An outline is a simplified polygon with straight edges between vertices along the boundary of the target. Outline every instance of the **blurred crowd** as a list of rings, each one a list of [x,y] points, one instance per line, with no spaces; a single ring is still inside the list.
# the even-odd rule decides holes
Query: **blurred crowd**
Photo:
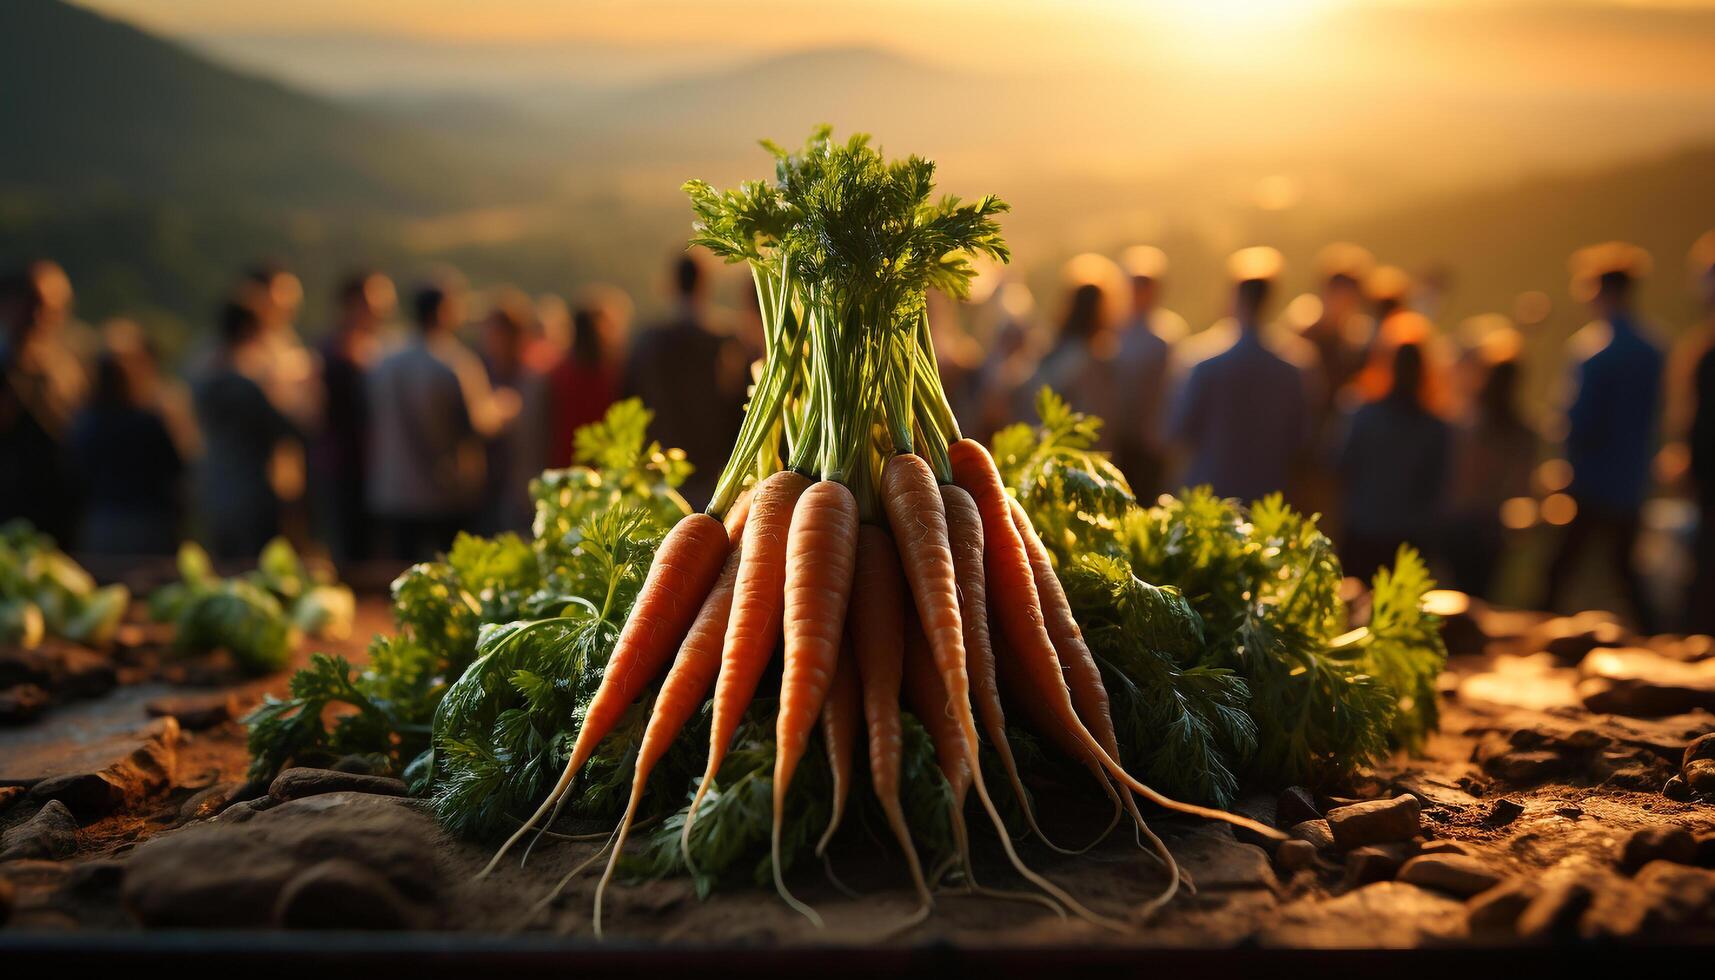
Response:
[[[1642,629],[1715,630],[1715,231],[1688,254],[1701,320],[1668,337],[1633,301],[1651,257],[1625,242],[1598,244],[1571,256],[1570,293],[1593,317],[1559,352],[1565,397],[1547,414],[1526,409],[1528,330],[1550,301],[1540,293],[1513,313],[1435,323],[1437,282],[1382,263],[1358,245],[1331,244],[1316,258],[1314,290],[1288,299],[1277,294],[1285,263],[1272,247],[1243,248],[1227,260],[1229,315],[1197,332],[1168,308],[1169,257],[1153,246],[1074,257],[1062,271],[1063,294],[1045,319],[1023,280],[992,281],[967,308],[937,307],[930,316],[945,385],[969,434],[1034,417],[1035,394],[1045,385],[1106,422],[1101,439],[1142,499],[1189,484],[1247,500],[1278,491],[1297,507],[1321,514],[1350,574],[1369,576],[1407,543],[1425,553],[1446,583],[1490,597],[1514,533],[1539,524],[1556,527],[1532,595],[1511,599],[1560,608],[1574,576],[1596,574]],[[261,263],[239,277],[203,345],[166,372],[143,329],[121,319],[92,330],[74,320],[72,283],[55,263],[37,261],[0,283],[0,519],[23,515],[86,554],[161,555],[193,535],[219,557],[250,557],[276,533],[320,543],[337,562],[421,560],[446,547],[457,530],[528,530],[527,483],[539,471],[571,462],[574,432],[622,397],[639,396],[655,413],[651,437],[684,449],[698,470],[684,491],[693,504],[705,500],[735,438],[762,331],[753,305],[727,312],[709,303],[711,269],[689,252],[669,267],[666,313],[633,333],[631,299],[614,288],[591,288],[571,302],[505,287],[476,292],[450,270],[413,284],[404,295],[381,270],[355,270],[333,287],[331,323],[301,334],[302,282],[284,265]],[[1697,515],[1683,591],[1667,609],[1640,574],[1639,541],[1648,502],[1667,495],[1691,502]]]

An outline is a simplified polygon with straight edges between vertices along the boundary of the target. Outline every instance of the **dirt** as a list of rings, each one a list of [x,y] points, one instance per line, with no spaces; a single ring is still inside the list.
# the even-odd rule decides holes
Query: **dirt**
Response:
[[[1398,757],[1342,786],[1295,794],[1290,812],[1411,794],[1422,812],[1418,836],[1366,848],[1364,881],[1350,881],[1347,856],[1330,847],[1290,872],[1256,839],[1239,839],[1226,827],[1163,817],[1152,822],[1195,884],[1145,922],[1132,913],[1167,886],[1167,876],[1123,828],[1083,855],[1066,856],[1020,841],[1026,860],[1093,909],[1128,923],[1122,931],[1062,917],[1028,896],[991,834],[975,833],[979,881],[1010,898],[943,889],[927,922],[906,926],[915,902],[881,828],[845,836],[830,863],[850,897],[814,865],[794,872],[791,885],[827,922],[820,932],[766,889],[728,889],[701,900],[688,880],[617,882],[607,892],[604,920],[608,937],[651,944],[884,944],[1042,947],[1422,946],[1517,941],[1524,921],[1562,939],[1648,939],[1670,929],[1676,941],[1715,940],[1715,804],[1663,796],[1688,741],[1715,728],[1707,709],[1651,719],[1594,713],[1579,694],[1591,650],[1555,638],[1557,654],[1542,653],[1544,616],[1497,612],[1456,622],[1460,650],[1442,682],[1442,726],[1421,757]],[[514,859],[477,881],[490,849],[447,837],[417,800],[344,791],[280,802],[245,781],[244,727],[216,713],[201,730],[175,726],[168,784],[141,789],[113,813],[80,816],[76,853],[67,859],[0,861],[14,894],[7,929],[17,932],[120,931],[185,926],[402,928],[489,934],[540,933],[589,938],[597,866],[571,880],[558,900],[542,903],[562,874],[596,854],[602,842],[543,839],[522,867]],[[257,682],[194,686],[135,672],[104,696],[54,707],[29,726],[0,730],[0,769],[17,778],[32,759],[88,757],[82,769],[149,736],[151,702],[205,707],[229,693],[239,708],[284,685],[284,675]],[[1496,893],[1468,898],[1389,879],[1400,862],[1421,851],[1461,852],[1503,881]],[[1066,793],[1041,808],[1051,836],[1065,842],[1090,840],[1109,815],[1099,797]],[[1622,871],[1617,859],[1634,831],[1674,826],[1690,832],[1696,848]],[[1691,663],[1708,663],[1708,644],[1628,638],[1624,646]],[[0,794],[0,831],[19,827],[43,808],[28,790]],[[361,605],[358,636],[386,627],[385,606],[373,599]],[[1278,789],[1250,794],[1239,809],[1272,821]],[[1628,652],[1628,670],[1648,664]],[[360,642],[334,649],[355,656]]]

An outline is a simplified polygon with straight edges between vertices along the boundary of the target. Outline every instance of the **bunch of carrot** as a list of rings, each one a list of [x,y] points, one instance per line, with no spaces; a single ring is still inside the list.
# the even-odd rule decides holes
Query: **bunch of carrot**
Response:
[[[1123,766],[1102,679],[1029,518],[1010,497],[986,448],[962,435],[939,382],[924,302],[929,288],[965,295],[976,255],[1008,259],[996,218],[1007,206],[996,198],[932,200],[934,164],[917,157],[889,162],[861,136],[839,143],[823,128],[797,153],[774,147],[776,179],[721,193],[698,181],[686,185],[697,217],[695,243],[752,268],[768,347],[734,451],[707,511],[684,517],[662,542],[555,789],[494,859],[552,814],[581,769],[630,706],[660,682],[637,755],[631,794],[596,898],[595,929],[601,931],[601,898],[636,815],[649,775],[693,716],[713,697],[707,765],[684,823],[682,843],[689,866],[691,829],[777,648],[783,647],[772,794],[774,882],[783,899],[815,922],[820,916],[791,895],[782,876],[781,833],[788,787],[819,726],[834,779],[832,818],[817,850],[826,846],[847,808],[863,738],[871,787],[903,853],[924,914],[933,900],[900,803],[901,698],[928,730],[954,801],[953,827],[962,851],[969,850],[961,806],[973,788],[1014,868],[1058,905],[1113,926],[1020,859],[983,778],[978,745],[992,745],[1029,815],[1005,733],[1002,686],[1038,730],[1093,772],[1147,833],[1134,799],[1279,836],[1244,817],[1169,800],[1134,778]],[[1172,857],[1149,835],[1170,869]]]

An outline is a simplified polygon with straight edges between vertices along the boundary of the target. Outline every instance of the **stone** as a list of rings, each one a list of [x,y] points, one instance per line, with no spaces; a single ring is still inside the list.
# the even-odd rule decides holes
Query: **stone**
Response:
[[[1579,666],[1584,679],[1579,683],[1578,692],[1586,707],[1592,711],[1642,717],[1661,717],[1701,710],[1715,711],[1715,661],[1685,663],[1644,648],[1620,648],[1594,651]]]
[[[0,875],[0,927],[6,926],[9,921],[16,902],[16,887],[9,878]]]
[[[1465,910],[1463,904],[1448,897],[1394,881],[1383,881],[1361,887],[1324,901],[1296,903],[1283,907],[1277,921],[1259,933],[1256,940],[1265,946],[1288,946],[1318,948],[1410,948],[1457,939],[1465,934]]]
[[[1683,768],[1698,760],[1715,760],[1715,731],[1700,736],[1692,741],[1687,745],[1683,754],[1681,764]]]
[[[24,742],[11,752],[0,746],[0,782],[28,786],[30,798],[44,802],[54,798],[66,804],[80,821],[86,822],[137,804],[170,786],[175,767],[180,730],[175,720],[164,717],[138,729],[134,724],[117,730],[97,730],[79,734],[85,740],[68,745],[65,739]]]
[[[1470,898],[1466,905],[1467,926],[1474,936],[1489,934],[1509,934],[1513,932],[1520,917],[1540,890],[1536,882],[1523,878],[1515,878],[1501,883]]]
[[[1569,759],[1555,752],[1542,750],[1506,752],[1485,760],[1483,765],[1486,772],[1511,784],[1526,785],[1538,783],[1569,774],[1575,767]]]
[[[1706,925],[1715,924],[1715,871],[1664,861],[1655,861],[1645,866],[1634,878],[1634,882],[1648,897],[1650,924],[1663,926]]]
[[[1255,845],[1238,841],[1223,830],[1219,832],[1197,832],[1175,840],[1172,849],[1175,858],[1196,883],[1200,893],[1258,888],[1273,889],[1277,883],[1267,852]]]
[[[1318,819],[1303,822],[1293,826],[1287,831],[1291,837],[1309,842],[1319,850],[1328,850],[1334,848],[1335,842],[1328,821],[1324,819]]]
[[[1276,825],[1290,827],[1307,821],[1320,819],[1323,815],[1315,803],[1313,794],[1306,787],[1289,787],[1281,793],[1276,806]]]
[[[306,872],[329,861],[352,865],[384,881],[398,898],[409,926],[431,926],[433,904],[440,887],[436,858],[441,834],[432,817],[398,799],[355,792],[334,792],[282,803],[235,825],[226,819],[192,824],[144,842],[132,854],[121,890],[122,905],[142,926],[156,928],[266,928],[279,922],[281,913],[290,908],[295,922],[315,914],[294,902],[283,905],[283,893]],[[352,874],[324,870],[303,885],[310,896],[336,891],[351,884]]]
[[[1462,842],[1451,840],[1434,840],[1424,843],[1419,849],[1420,854],[1448,854],[1469,855],[1473,853],[1471,848]]]
[[[347,860],[335,859],[317,863],[296,875],[280,891],[273,914],[275,925],[290,929],[335,930],[393,930],[407,928],[411,916],[398,892],[386,878],[363,866]]]
[[[1294,838],[1281,842],[1275,851],[1275,863],[1280,870],[1290,873],[1313,865],[1317,856],[1317,846],[1307,840]]]
[[[177,695],[159,698],[150,701],[144,706],[147,713],[154,717],[173,717],[183,729],[190,731],[203,731],[224,723],[239,714],[236,698],[229,691],[203,695]]]
[[[1566,938],[1576,933],[1578,921],[1591,904],[1595,893],[1590,884],[1577,878],[1569,878],[1544,886],[1525,908],[1516,921],[1515,931],[1519,938],[1529,941],[1537,941]]]
[[[1708,835],[1697,838],[1697,848],[1693,863],[1699,867],[1715,869],[1715,835]]]
[[[1392,848],[1373,845],[1368,845],[1351,850],[1346,854],[1344,884],[1348,889],[1393,878],[1404,861],[1403,848],[1396,846]]]
[[[26,796],[28,791],[26,787],[17,785],[0,786],[0,813],[9,807]]]
[[[1447,854],[1418,855],[1407,862],[1399,869],[1397,880],[1463,898],[1469,898],[1498,885],[1503,877],[1489,868],[1477,858],[1465,855]]]
[[[186,800],[181,806],[179,812],[179,821],[207,819],[217,815],[237,801],[236,797],[238,793],[246,784],[234,781],[214,784],[198,792]]]
[[[1715,795],[1715,760],[1699,759],[1684,767],[1681,776],[1693,794],[1701,795]]]
[[[1415,796],[1403,794],[1391,799],[1374,800],[1331,809],[1327,814],[1326,819],[1336,846],[1344,851],[1365,845],[1409,840],[1418,835],[1420,828],[1420,804]]]
[[[8,648],[0,649],[0,689],[23,684],[31,684],[43,689],[58,701],[97,697],[110,691],[117,682],[117,670],[108,658],[92,650],[51,638],[35,649]]]
[[[1622,845],[1618,863],[1623,872],[1633,873],[1653,861],[1665,861],[1688,865],[1695,861],[1698,846],[1694,835],[1687,829],[1677,826],[1657,826],[1644,828],[1633,832]]]
[[[1689,784],[1681,776],[1677,775],[1670,778],[1663,786],[1661,793],[1667,799],[1679,802],[1686,802],[1691,800],[1694,794]]]
[[[1503,798],[1493,804],[1484,819],[1484,823],[1492,827],[1502,827],[1511,823],[1524,813],[1525,808],[1523,804],[1511,799]]]
[[[1531,649],[1544,651],[1563,663],[1579,663],[1595,650],[1623,645],[1631,641],[1631,635],[1616,622],[1612,614],[1601,611],[1585,611],[1573,616],[1553,618],[1542,623],[1528,635],[1527,642]]]
[[[388,796],[405,796],[408,790],[402,780],[393,778],[323,769],[293,768],[282,771],[270,784],[269,795],[277,800],[288,801],[330,793],[351,792]]]
[[[52,699],[47,691],[33,683],[17,684],[0,691],[0,725],[12,725],[25,724],[35,720],[51,703]]]
[[[62,801],[50,800],[30,819],[0,834],[0,861],[23,859],[38,859],[61,860],[74,854],[77,849],[78,826],[70,811]]]

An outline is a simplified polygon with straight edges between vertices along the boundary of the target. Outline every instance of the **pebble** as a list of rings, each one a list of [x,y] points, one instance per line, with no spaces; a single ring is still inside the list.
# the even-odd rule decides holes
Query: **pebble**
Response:
[[[405,784],[400,779],[322,769],[293,768],[282,771],[270,785],[269,795],[277,800],[288,801],[335,792],[352,792],[388,796],[404,796],[408,792]]]
[[[1461,842],[1452,840],[1434,840],[1424,843],[1419,849],[1420,854],[1450,854],[1469,855],[1473,853],[1470,847]]]
[[[0,786],[0,811],[4,810],[26,795],[28,791],[26,787],[17,785]]]
[[[34,683],[22,683],[0,690],[0,724],[9,725],[25,724],[34,720],[47,707],[51,704],[51,697],[47,691]]]
[[[281,890],[273,914],[275,925],[290,929],[333,930],[393,930],[407,928],[410,916],[398,891],[383,877],[365,867],[346,860],[335,859],[317,863],[296,875]]]
[[[1681,714],[1701,709],[1715,711],[1715,661],[1685,663],[1644,648],[1626,647],[1592,652],[1579,666],[1584,678],[1578,685],[1578,692],[1586,707],[1593,711],[1639,717],[1658,717]]]
[[[58,800],[50,800],[30,819],[4,832],[0,837],[0,861],[23,859],[41,859],[60,860],[75,854],[77,847],[78,825],[66,805]]]
[[[1715,733],[1706,733],[1693,740],[1687,745],[1682,758],[1682,768],[1690,766],[1694,762],[1700,760],[1715,760]]]
[[[1575,932],[1578,920],[1589,907],[1594,897],[1594,891],[1588,883],[1577,879],[1568,879],[1546,886],[1530,901],[1516,922],[1516,932],[1521,939],[1538,941],[1567,936]]]
[[[1317,819],[1302,822],[1291,827],[1287,833],[1294,838],[1306,841],[1319,850],[1333,849],[1335,842],[1328,820]]]
[[[1314,863],[1317,853],[1316,845],[1305,839],[1294,838],[1280,843],[1275,851],[1275,862],[1281,870],[1290,872],[1309,867]]]
[[[1665,798],[1678,802],[1686,802],[1691,800],[1694,794],[1689,784],[1680,775],[1675,775],[1663,785],[1662,794]]]
[[[1502,827],[1511,823],[1524,813],[1525,808],[1523,804],[1511,799],[1503,798],[1495,802],[1483,822],[1492,827]]]
[[[1521,915],[1540,891],[1539,886],[1529,879],[1515,878],[1501,883],[1470,898],[1466,906],[1468,927],[1473,934],[1513,932]]]
[[[1394,878],[1404,860],[1403,848],[1370,845],[1353,849],[1346,854],[1344,885],[1350,888]]]
[[[1628,633],[1614,621],[1611,614],[1599,611],[1586,611],[1573,616],[1559,617],[1543,622],[1530,634],[1529,641],[1534,648],[1546,652],[1563,663],[1579,663],[1593,650],[1623,645],[1631,640]]]
[[[87,822],[122,809],[126,809],[169,787],[175,769],[180,730],[174,718],[161,718],[140,729],[107,736],[68,752],[61,746],[56,753],[28,753],[2,763],[7,778],[24,776],[34,783],[28,796],[37,801],[60,800],[81,820]]]
[[[210,695],[177,695],[154,699],[146,704],[145,709],[149,715],[156,717],[172,717],[187,731],[200,731],[215,727],[236,716],[238,712],[235,697],[230,693],[222,692]]]
[[[1288,787],[1281,793],[1276,808],[1277,825],[1290,827],[1306,821],[1319,819],[1324,815],[1314,802],[1314,795],[1306,787]]]
[[[179,812],[179,821],[184,822],[209,818],[217,815],[237,801],[237,794],[246,784],[234,781],[216,784],[203,789],[186,800],[181,806]]]
[[[1478,859],[1467,855],[1445,854],[1415,856],[1399,869],[1397,880],[1464,898],[1468,898],[1494,887],[1502,881],[1502,876],[1489,868]]]
[[[1692,762],[1684,767],[1681,776],[1694,794],[1715,795],[1715,760],[1700,759]]]
[[[1348,850],[1365,845],[1409,840],[1418,835],[1420,828],[1420,804],[1415,796],[1403,794],[1391,799],[1368,801],[1330,810],[1326,817],[1334,842],[1341,850]]]
[[[1682,864],[1692,864],[1697,856],[1698,844],[1693,834],[1687,829],[1677,826],[1656,826],[1637,830],[1628,837],[1622,846],[1618,864],[1624,872],[1633,873],[1653,861],[1661,860]]]

